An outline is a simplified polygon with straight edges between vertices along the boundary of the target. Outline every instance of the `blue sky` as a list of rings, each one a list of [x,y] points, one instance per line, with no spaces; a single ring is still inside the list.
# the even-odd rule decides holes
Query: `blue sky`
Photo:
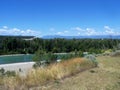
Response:
[[[46,35],[62,35],[69,36],[88,35],[120,35],[120,0],[0,0],[0,35],[32,35],[40,37]]]

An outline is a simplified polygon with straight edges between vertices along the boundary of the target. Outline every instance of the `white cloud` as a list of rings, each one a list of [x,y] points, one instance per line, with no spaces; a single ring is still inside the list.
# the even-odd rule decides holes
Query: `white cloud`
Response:
[[[55,35],[70,36],[85,35],[120,35],[120,30],[113,28],[112,28],[109,26],[104,26],[101,30],[101,32],[99,28],[99,30],[92,28],[87,27],[87,28],[74,27],[67,30],[61,31],[57,31],[53,28],[50,28],[47,33],[43,32],[44,35],[47,35],[45,34],[50,35]],[[16,28],[9,28],[6,26],[2,26],[4,27],[0,28],[0,35],[25,35],[29,36],[29,35],[33,36],[37,36],[40,37],[42,33],[39,31],[29,29],[23,30]]]
[[[85,29],[78,27],[71,28],[71,30],[75,30],[73,32],[77,34],[75,35],[120,35],[120,31],[119,31],[116,29],[111,28],[108,26],[104,26],[104,29],[101,29],[101,31],[99,30],[97,30],[93,28],[85,28]]]
[[[87,27],[85,28],[77,27],[73,27],[68,30],[61,31],[54,33],[57,35],[71,36],[75,36],[80,35],[82,36],[87,35],[120,35],[120,30],[113,28],[115,29],[111,28],[109,27],[111,26],[105,26],[102,28],[97,29],[99,30],[92,28]],[[53,35],[53,34],[52,33],[52,35]]]
[[[107,30],[114,30],[109,27],[109,26],[105,26],[103,27]]]
[[[106,34],[114,34],[112,35],[116,34],[114,30],[115,29],[113,29],[108,26],[104,26],[104,27]]]
[[[7,26],[3,26],[4,29],[8,29],[8,27]]]
[[[3,26],[3,28],[0,28],[0,35],[23,35],[30,36],[28,35],[33,36],[41,36],[41,32],[29,29],[25,30],[23,30],[16,28],[10,28],[10,30],[7,26]]]
[[[72,30],[83,31],[85,31],[79,27],[74,27],[76,28],[71,28]]]
[[[106,32],[105,30],[106,34],[115,34],[115,32],[113,31],[106,30]]]
[[[55,34],[57,35],[68,35],[69,31],[67,30],[61,32],[60,31]]]
[[[105,34],[110,35],[120,35],[120,30],[114,28],[110,28],[110,26],[104,26]]]
[[[81,35],[81,33],[79,32],[76,34]]]
[[[77,35],[97,35],[97,32],[92,28],[87,28],[83,29],[79,27],[76,27],[72,28],[72,30],[76,30],[77,32],[76,31]]]
[[[7,32],[7,30],[1,29],[0,30],[0,35],[6,34]]]
[[[92,28],[86,28],[86,34],[89,35],[97,35],[98,33]]]
[[[58,32],[55,34],[59,35],[63,35],[63,32]]]

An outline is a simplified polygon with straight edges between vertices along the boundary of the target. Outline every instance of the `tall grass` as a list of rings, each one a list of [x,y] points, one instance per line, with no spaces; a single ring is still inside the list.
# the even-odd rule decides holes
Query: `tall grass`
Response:
[[[61,63],[52,64],[47,67],[43,68],[39,68],[33,69],[28,73],[26,77],[23,77],[25,78],[19,76],[19,75],[14,76],[16,77],[9,77],[4,79],[4,83],[5,87],[6,87],[12,90],[17,90],[19,87],[19,90],[20,90],[21,87],[21,90],[22,90],[26,88],[28,89],[29,88],[34,86],[38,86],[43,85],[51,81],[53,81],[57,80],[62,79],[69,76],[77,73],[84,70],[88,69],[92,67],[95,67],[95,65],[92,61],[88,60],[85,60],[80,58],[77,58],[73,59],[65,61],[59,62]]]

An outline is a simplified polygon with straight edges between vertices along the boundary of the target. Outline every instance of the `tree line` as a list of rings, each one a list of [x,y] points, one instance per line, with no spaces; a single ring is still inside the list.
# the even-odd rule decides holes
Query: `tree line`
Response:
[[[38,50],[42,50],[46,52],[47,53],[51,52],[52,53],[62,53],[66,52],[66,53],[78,51],[83,52],[88,52],[101,53],[103,49],[104,50],[111,49],[115,49],[116,47],[120,42],[120,40],[118,39],[61,39],[57,38],[53,39],[46,39],[36,38],[32,40],[27,40],[20,38],[10,37],[6,37],[1,39],[0,40],[0,52],[1,56],[3,54],[25,54],[30,53],[28,54],[33,54]]]

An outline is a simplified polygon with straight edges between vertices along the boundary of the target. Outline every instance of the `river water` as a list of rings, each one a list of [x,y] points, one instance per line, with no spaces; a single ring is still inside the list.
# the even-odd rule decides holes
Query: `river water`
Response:
[[[27,55],[6,55],[0,56],[0,64],[8,64],[13,63],[26,62],[31,62],[32,60],[33,55],[29,54]]]

